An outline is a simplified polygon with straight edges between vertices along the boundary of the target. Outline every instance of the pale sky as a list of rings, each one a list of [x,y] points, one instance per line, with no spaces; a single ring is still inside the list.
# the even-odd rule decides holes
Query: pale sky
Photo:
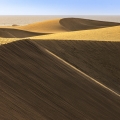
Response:
[[[120,15],[120,0],[0,0],[0,15]]]

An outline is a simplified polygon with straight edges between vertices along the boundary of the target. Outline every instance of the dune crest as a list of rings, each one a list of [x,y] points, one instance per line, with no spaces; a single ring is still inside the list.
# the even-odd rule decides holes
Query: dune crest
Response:
[[[5,44],[6,44],[10,43],[14,41],[23,40],[20,38],[4,38],[0,37],[0,45]]]
[[[114,91],[115,91],[120,94],[120,84],[119,79],[120,81],[120,56],[119,58],[120,50],[120,42],[104,41],[87,41],[81,40],[83,41],[77,40],[56,40],[58,41],[52,40],[36,40],[35,42],[40,45],[44,47],[50,51],[66,61],[77,68],[82,71],[88,75],[92,77],[101,83],[107,86]]]
[[[116,27],[111,27],[96,29],[91,30],[75,31],[62,33],[58,33],[49,35],[41,36],[31,37],[31,39],[39,39],[37,40],[42,39],[57,40],[87,40],[102,41],[120,41],[120,26],[114,26]]]
[[[15,37],[18,38],[23,38],[36,36],[49,34],[51,33],[56,35],[49,35],[44,37],[40,37],[44,39],[46,37],[46,39],[58,39],[56,36],[60,37],[59,39],[74,39],[78,40],[80,39],[87,40],[91,39],[96,40],[100,39],[107,40],[113,40],[115,36],[115,40],[119,38],[119,27],[113,27],[115,26],[120,26],[120,23],[108,22],[93,20],[78,18],[62,18],[64,19],[47,20],[49,21],[39,22],[23,26],[7,27],[8,26],[2,27],[0,29],[0,37],[11,38]],[[74,31],[85,31],[84,33],[82,32],[74,33]],[[60,34],[58,35],[55,33],[61,33],[61,36]],[[112,29],[108,27],[112,27],[114,28]],[[114,31],[114,30],[117,32],[116,34]],[[105,28],[106,29],[101,29],[101,28]],[[69,32],[71,33],[66,33]],[[105,35],[104,33],[105,31]],[[95,37],[94,35],[95,33]],[[96,31],[93,31],[94,30]],[[62,34],[63,33],[65,34]]]
[[[17,28],[25,30],[28,30],[33,32],[48,33],[55,33],[62,32],[66,32],[66,29],[59,23],[60,19],[54,19],[56,20],[51,20],[40,22],[35,23],[23,26],[17,27]]]
[[[116,26],[120,25],[120,23],[109,22],[94,20],[80,18],[64,18],[60,20],[60,24],[66,28],[66,29],[71,31],[84,30],[88,30],[102,28]]]

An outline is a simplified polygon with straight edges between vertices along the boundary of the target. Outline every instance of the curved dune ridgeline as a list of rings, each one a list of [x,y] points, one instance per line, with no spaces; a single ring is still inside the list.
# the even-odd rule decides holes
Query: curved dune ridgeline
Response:
[[[46,34],[44,33],[39,33],[31,32],[23,30],[16,29],[12,28],[0,28],[0,37],[7,38],[22,38],[35,36],[42,35]]]
[[[5,44],[6,44],[10,43],[14,41],[22,40],[24,39],[18,38],[1,38],[0,36],[0,45]]]
[[[79,41],[73,40],[75,41],[69,40],[57,40],[59,41],[52,40],[48,40],[44,41],[40,40],[36,40],[37,44],[39,44],[43,46],[58,56],[62,58],[66,61],[84,72],[90,76],[94,78],[101,83],[102,83],[107,86],[111,89],[115,91],[120,94],[120,42],[109,42],[103,41],[105,42],[99,41]]]
[[[99,40],[97,39],[104,40],[115,40],[119,38],[120,38],[120,23],[109,22],[105,22],[101,21],[93,20],[78,18],[65,18],[61,19],[49,20],[47,21],[39,22],[23,26],[10,27],[10,26],[1,27],[0,30],[0,37],[9,38],[23,38],[36,36],[40,36],[41,39],[70,39],[74,40],[72,39],[78,40],[76,39],[83,40]],[[49,36],[50,33],[52,33],[53,34]],[[47,36],[42,36],[41,38],[41,35],[45,35]],[[39,40],[39,37],[38,38]]]
[[[48,46],[43,42],[41,45],[37,43],[30,41],[27,40],[23,41],[19,41],[4,45],[0,46],[1,55],[0,53],[1,68],[0,75],[1,75],[0,84],[0,120],[60,120],[103,120],[118,120],[120,117],[119,110],[120,112],[120,97],[109,91],[104,88],[98,84],[91,81],[91,79],[86,77],[79,72],[72,68],[72,67],[48,52],[43,46]],[[48,42],[49,46],[55,45],[61,46],[52,41],[51,40],[52,44]],[[67,52],[65,57],[69,57],[66,55],[70,52]],[[66,45],[66,41],[62,42]],[[72,51],[72,45],[70,49]]]
[[[78,18],[62,18],[64,19],[59,19],[51,20],[40,22],[35,23],[26,25],[24,26],[18,26],[17,28],[19,29],[26,30],[34,32],[47,33],[54,33],[65,32],[69,31],[84,30],[96,29],[101,28],[107,27],[116,26],[120,25],[120,23],[108,22],[101,21],[95,20],[86,19]]]
[[[120,23],[109,22],[94,20],[79,18],[64,18],[60,20],[60,24],[66,28],[66,29],[71,31],[82,30],[87,30],[101,28],[109,27],[116,26],[120,25]]]
[[[34,39],[39,39],[37,40],[42,39],[48,39],[52,40],[50,39],[59,40],[88,40],[92,41],[90,40],[103,41],[120,41],[120,26],[113,26],[115,27],[111,27],[96,29],[90,30],[74,31],[62,33],[58,33],[54,34],[41,36],[33,37],[31,38]]]
[[[34,32],[47,33],[53,33],[64,32],[68,31],[59,23],[60,19],[54,19],[56,20],[51,20],[40,22],[35,23],[26,25],[24,26],[20,26],[16,28],[26,30]]]

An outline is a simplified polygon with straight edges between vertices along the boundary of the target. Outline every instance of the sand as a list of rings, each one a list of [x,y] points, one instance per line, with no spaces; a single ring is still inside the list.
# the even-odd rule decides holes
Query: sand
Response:
[[[120,25],[120,23],[110,22],[101,21],[95,20],[86,19],[78,18],[64,18],[60,20],[60,24],[66,28],[67,29],[71,31],[82,30],[91,30],[92,29],[103,28],[107,27],[116,26]]]
[[[40,41],[36,40],[37,44],[39,44],[55,54],[66,61],[74,66],[79,69],[83,71],[94,78],[98,81],[104,84],[113,90],[114,90],[119,93],[120,93],[120,81],[119,83],[120,77],[120,55],[119,57],[120,51],[120,42],[114,42],[108,41],[110,42],[102,41],[87,41],[81,40],[83,41],[69,40],[71,41],[65,40],[60,40],[56,41],[52,40],[44,40]]]
[[[53,33],[64,32],[68,31],[59,23],[60,19],[56,19],[54,20],[50,20],[42,22],[39,22],[27,25],[18,27],[19,29],[32,31],[33,32],[48,33]]]
[[[15,38],[15,36],[14,36],[8,32],[6,31],[0,30],[0,37],[7,38]]]
[[[116,26],[114,27],[110,27],[97,29],[91,30],[76,31],[70,32],[60,33],[48,35],[42,36],[33,37],[30,39],[49,39],[53,40],[51,39],[58,40],[90,40],[94,41],[92,40],[96,41],[94,40],[101,41],[120,41],[120,26]]]
[[[14,38],[12,37],[17,38],[22,38],[29,37],[33,36],[44,35],[44,33],[39,33],[31,32],[23,30],[21,30],[13,28],[0,28],[0,32],[1,30],[0,34],[1,32],[6,34],[2,35],[0,35],[0,37],[9,38]]]
[[[38,119],[43,120],[62,120],[60,119],[67,120],[79,120],[90,119],[88,120],[97,119],[99,120],[104,119],[108,120],[111,119],[118,120],[120,116],[119,112],[120,110],[120,97],[109,91],[104,88],[103,87],[87,78],[68,65],[47,52],[45,48],[35,43],[25,40],[27,41],[20,41],[1,46],[0,48],[2,57],[0,57],[2,63],[1,74],[1,86],[0,88],[1,92],[0,107],[1,119],[4,119],[32,120]]]
[[[10,43],[14,41],[23,40],[19,38],[0,38],[0,45]]]
[[[119,120],[120,116],[120,46],[120,26],[118,23],[95,21],[86,19],[70,18],[66,18],[62,19],[59,19],[42,22],[35,23],[24,26],[8,27],[0,27],[0,120]]]
[[[119,41],[120,39],[120,23],[108,22],[92,20],[87,19],[73,18],[63,18],[65,19],[61,19],[49,20],[44,22],[40,22],[31,24],[24,26],[8,27],[1,27],[0,30],[0,37],[9,38],[28,38],[33,37],[30,39],[44,39],[65,40],[94,40]],[[51,33],[53,34],[50,34]],[[38,37],[35,37],[36,36]]]

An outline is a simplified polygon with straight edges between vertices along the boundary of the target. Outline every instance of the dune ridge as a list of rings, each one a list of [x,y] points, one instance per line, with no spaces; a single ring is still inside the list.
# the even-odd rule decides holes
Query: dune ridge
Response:
[[[74,69],[72,70],[75,70],[77,72],[86,79],[94,82],[102,87],[107,90],[111,92],[119,97],[120,97],[120,94],[114,91],[108,87],[99,82],[97,82],[99,81],[95,79],[83,72],[69,63],[64,60],[53,53],[46,49],[44,50],[46,51],[51,55],[59,60],[72,68]]]
[[[59,23],[60,19],[55,19],[53,20],[49,20],[41,22],[37,22],[37,23],[30,24],[23,26],[18,26],[17,28],[24,30],[28,30],[33,32],[48,33],[53,33],[64,32],[68,31]]]
[[[24,26],[8,27],[1,27],[0,30],[0,37],[9,38],[15,38],[13,37],[19,38],[23,38],[36,36],[43,35],[47,35],[49,36],[42,37],[42,39],[67,39],[84,40],[88,39],[99,40],[97,39],[104,40],[118,40],[120,37],[120,32],[119,34],[120,28],[119,30],[120,23],[108,22],[93,20],[78,18],[64,18],[62,19],[58,19],[50,20],[42,22],[32,23],[34,24],[29,24]],[[51,34],[51,33],[54,35],[50,35],[50,36],[47,34]],[[80,31],[75,33],[74,31]],[[116,34],[115,32],[116,30]],[[57,34],[58,32],[58,36]]]
[[[0,118],[8,120],[10,119],[27,120],[37,120],[35,119],[48,120],[52,119],[55,120],[59,120],[63,119],[68,120],[79,120],[90,119],[88,120],[97,119],[99,120],[104,119],[108,120],[111,119],[118,120],[120,116],[119,112],[120,110],[120,98],[114,94],[102,88],[97,84],[86,79],[79,74],[72,68],[64,63],[60,61],[53,56],[49,54],[45,51],[44,47],[42,47],[37,42],[37,46],[34,42],[27,40],[23,41],[19,41],[0,46],[1,53],[0,58],[2,62],[1,77],[0,84],[1,82],[0,91],[1,98],[0,101],[1,114]],[[8,70],[11,69],[11,71]]]
[[[0,38],[0,45],[8,44],[9,43],[20,40],[26,40],[23,38],[24,39],[20,38]]]
[[[101,83],[107,86],[114,91],[115,91],[120,94],[120,56],[119,58],[120,50],[120,42],[116,42],[96,41],[87,41],[81,40],[83,41],[71,40],[57,40],[59,41],[51,40],[36,40],[37,44],[39,44],[47,49],[58,56],[74,66],[88,75],[92,77]]]
[[[31,39],[49,39],[53,40],[51,39],[58,40],[87,40],[102,41],[120,41],[120,31],[119,33],[120,29],[120,26],[113,26],[115,27],[111,27],[96,29],[90,30],[76,31],[61,33],[52,34],[43,36],[31,37]]]
[[[110,22],[101,21],[95,20],[86,19],[78,18],[64,18],[60,19],[48,20],[43,22],[39,22],[23,26],[18,26],[17,28],[25,30],[29,30],[35,32],[51,33],[65,32],[70,31],[84,30],[88,30],[102,28],[116,26],[120,25],[120,23]]]
[[[101,28],[110,27],[115,26],[119,26],[120,24],[120,23],[110,22],[102,21],[94,20],[79,18],[64,18],[60,20],[60,24],[66,28],[68,30],[72,31],[83,30],[87,30]]]

